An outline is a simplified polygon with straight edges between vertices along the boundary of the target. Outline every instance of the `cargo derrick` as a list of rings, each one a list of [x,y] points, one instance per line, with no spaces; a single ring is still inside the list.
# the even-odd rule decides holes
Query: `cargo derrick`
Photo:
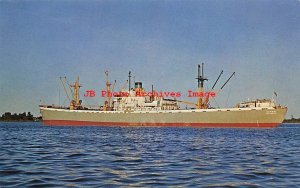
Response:
[[[73,85],[70,85],[70,87],[74,88],[73,91],[73,99],[70,105],[70,109],[81,109],[82,105],[81,104],[82,102],[83,101],[79,100],[79,90],[81,86],[79,84],[79,77],[78,75],[77,79]]]
[[[79,99],[79,90],[81,86],[79,83],[79,77],[78,75],[77,79],[73,85],[69,84],[69,83],[66,77],[62,77],[65,79],[63,80],[61,76],[60,79],[60,80],[64,89],[66,95],[68,100],[69,100],[70,104],[69,105],[69,109],[72,110],[82,109],[82,100]],[[69,94],[66,89],[65,84],[67,84],[71,95],[72,97],[72,101]]]
[[[104,100],[103,111],[110,111],[114,109],[111,106],[111,98],[112,96],[110,95],[111,91],[110,86],[111,88],[111,82],[110,84],[108,79],[109,75],[108,77],[108,71],[105,71],[106,87],[107,99],[105,102]],[[114,89],[114,86],[113,87]]]

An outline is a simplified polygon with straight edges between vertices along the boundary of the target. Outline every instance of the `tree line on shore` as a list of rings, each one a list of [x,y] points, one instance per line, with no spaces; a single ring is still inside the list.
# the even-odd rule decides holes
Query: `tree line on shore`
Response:
[[[292,117],[291,119],[286,119],[282,122],[285,123],[300,123],[300,118],[297,119]]]
[[[18,114],[16,113],[6,112],[0,117],[0,121],[38,121],[42,118],[40,117],[35,117],[29,112],[25,113],[27,112],[20,113]]]

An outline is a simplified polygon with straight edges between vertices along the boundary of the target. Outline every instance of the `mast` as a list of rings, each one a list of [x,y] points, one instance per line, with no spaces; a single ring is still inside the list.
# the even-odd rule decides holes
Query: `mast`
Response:
[[[74,85],[71,85],[69,86],[74,88],[74,89],[72,93],[73,97],[73,99],[70,104],[70,109],[78,109],[81,105],[81,101],[79,99],[79,90],[81,86],[79,84],[79,76],[78,76],[76,81],[75,81]]]
[[[150,98],[152,103],[154,100],[154,87],[152,83],[151,90],[151,97]]]
[[[128,79],[129,81],[129,89],[128,90],[130,94],[131,86],[131,79],[132,75],[131,77],[131,71],[129,71]]]
[[[201,67],[199,63],[198,65],[198,77],[196,78],[198,82],[198,88],[200,88],[200,80],[201,74],[200,76],[201,72]]]
[[[200,80],[201,84],[201,88],[203,88],[204,84],[204,79],[203,81],[204,75],[204,70],[203,72],[204,68],[204,63],[202,63],[202,79]]]
[[[104,106],[103,110],[105,111],[110,108],[110,102],[111,98],[110,87],[111,85],[108,80],[108,71],[105,71],[106,79],[106,89],[107,97],[107,101],[104,102]]]
[[[78,105],[79,105],[79,87],[80,89],[79,82],[79,76],[78,76],[76,81],[73,87],[74,87],[74,93],[73,97],[75,101],[75,104]]]
[[[201,96],[201,93],[205,92],[204,91],[204,81],[208,81],[208,79],[204,77],[204,63],[202,63],[202,70],[201,72],[201,67],[199,63],[198,66],[198,77],[196,78],[198,82],[198,93],[197,108],[199,109],[203,108],[207,108],[206,102],[203,100],[205,100],[203,96]]]

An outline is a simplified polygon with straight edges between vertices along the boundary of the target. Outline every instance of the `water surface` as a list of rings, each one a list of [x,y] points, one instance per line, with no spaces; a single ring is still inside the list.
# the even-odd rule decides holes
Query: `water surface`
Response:
[[[220,187],[300,187],[300,124],[287,124],[271,129],[248,129],[184,128],[134,127],[61,127],[44,126],[39,123],[8,123],[0,122],[0,187],[127,187]]]

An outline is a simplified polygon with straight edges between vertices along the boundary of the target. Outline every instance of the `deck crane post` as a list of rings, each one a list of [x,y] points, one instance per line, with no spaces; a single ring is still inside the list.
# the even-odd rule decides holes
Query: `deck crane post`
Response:
[[[104,102],[103,111],[108,111],[106,110],[110,109],[110,105],[111,95],[110,89],[111,83],[109,83],[108,76],[108,71],[105,71],[106,81],[106,89],[107,97],[107,101]]]

